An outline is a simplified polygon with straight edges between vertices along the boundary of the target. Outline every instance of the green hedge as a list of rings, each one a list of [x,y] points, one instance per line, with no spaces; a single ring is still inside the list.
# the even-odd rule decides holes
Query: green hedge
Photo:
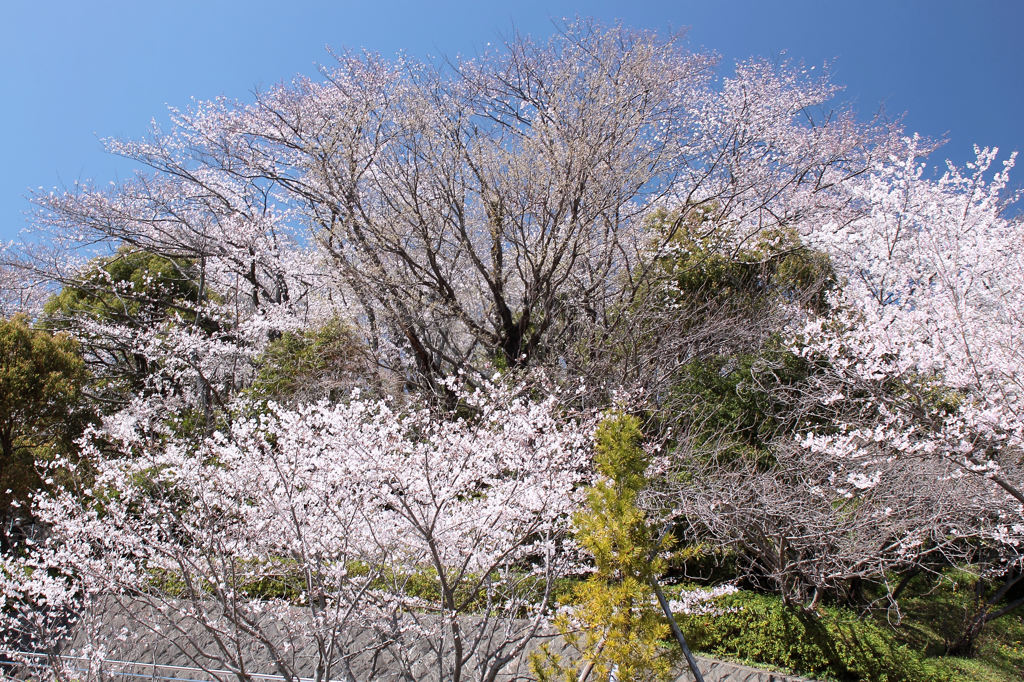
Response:
[[[708,655],[766,666],[806,676],[839,680],[873,680],[888,682],[936,679],[937,670],[919,655],[896,641],[891,631],[860,619],[852,612],[828,608],[813,616],[798,608],[786,607],[778,597],[741,592],[720,599],[715,603],[723,612],[717,615],[684,616],[680,619],[694,649]]]

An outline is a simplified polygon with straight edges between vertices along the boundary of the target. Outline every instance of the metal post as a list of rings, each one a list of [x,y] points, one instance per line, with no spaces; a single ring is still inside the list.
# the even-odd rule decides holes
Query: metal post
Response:
[[[696,682],[704,682],[703,678],[697,663],[690,650],[684,636],[679,627],[672,613],[667,599],[656,578],[652,575],[650,579],[650,583],[653,588],[674,635],[680,646],[687,660]]]

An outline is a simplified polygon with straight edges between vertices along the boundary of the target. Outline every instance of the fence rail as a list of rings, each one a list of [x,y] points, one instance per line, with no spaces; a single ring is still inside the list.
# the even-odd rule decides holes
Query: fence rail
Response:
[[[94,673],[98,666],[101,679],[106,676],[127,678],[161,680],[172,682],[195,682],[199,680],[212,680],[238,678],[239,672],[223,669],[206,669],[195,667],[89,657],[60,655],[59,659],[70,664],[69,669],[74,672]],[[40,653],[10,650],[0,650],[0,665],[7,665],[30,669],[41,670],[50,668],[49,655]],[[246,678],[263,682],[286,680],[284,676],[274,674],[245,672]],[[301,678],[292,678],[298,682],[330,682],[332,681]],[[205,677],[181,677],[173,674],[191,673]]]

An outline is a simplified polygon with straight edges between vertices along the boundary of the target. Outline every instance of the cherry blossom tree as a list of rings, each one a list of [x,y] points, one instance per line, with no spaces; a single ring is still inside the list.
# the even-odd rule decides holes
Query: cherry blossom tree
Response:
[[[355,396],[346,404],[315,403],[292,410],[276,407],[238,419],[198,445],[174,438],[161,418],[159,403],[141,404],[112,418],[83,442],[84,454],[96,468],[85,491],[69,488],[36,502],[51,531],[42,549],[23,559],[4,556],[4,599],[21,609],[4,609],[5,627],[26,631],[51,648],[62,634],[64,610],[77,615],[77,642],[99,657],[124,649],[117,632],[89,627],[99,613],[107,624],[116,613],[148,638],[171,643],[206,671],[229,669],[237,679],[246,679],[252,649],[259,647],[280,676],[332,679],[380,660],[388,671],[453,679],[493,680],[507,668],[524,664],[528,644],[546,623],[553,580],[576,568],[562,549],[570,515],[588,479],[591,427],[563,417],[554,397],[536,403],[497,386],[462,396],[473,417],[444,417],[424,409],[398,409],[389,401],[367,401]]]
[[[1010,582],[993,592],[967,624],[961,641],[950,643],[951,650],[970,651],[981,626],[998,612],[993,606],[1021,576],[1020,539],[1024,531],[1021,456],[1024,433],[1021,384],[1024,361],[1022,299],[1024,228],[1019,217],[1006,217],[1004,193],[1014,156],[1003,162],[1002,170],[991,171],[997,151],[977,148],[977,159],[963,171],[950,164],[941,178],[929,179],[919,158],[919,140],[910,139],[904,156],[895,156],[872,169],[854,189],[853,200],[864,207],[864,216],[843,225],[829,224],[808,235],[808,240],[827,251],[843,281],[830,316],[813,317],[792,330],[792,348],[824,369],[807,393],[819,405],[834,406],[835,423],[808,430],[797,443],[806,456],[837,462],[834,486],[876,490],[891,462],[910,463],[938,487],[958,481],[948,495],[965,509],[978,509],[948,530],[976,542],[975,562],[986,578],[1002,576]]]
[[[936,182],[923,178],[924,164],[916,161],[913,140],[908,155],[874,171],[857,191],[857,199],[871,208],[867,216],[844,226],[827,226],[810,237],[827,249],[846,282],[837,304],[841,313],[837,323],[811,319],[800,338],[809,340],[801,352],[832,357],[851,356],[842,366],[851,381],[869,385],[883,377],[903,384],[905,403],[891,418],[893,433],[912,425],[903,421],[914,416],[919,430],[927,423],[927,435],[940,441],[912,446],[950,459],[967,471],[985,476],[1018,502],[1024,503],[1019,480],[1001,466],[1019,451],[1022,434],[1020,395],[1022,359],[1020,285],[1024,265],[1019,252],[1024,235],[1019,219],[1005,219],[1000,194],[1006,185],[1013,157],[987,183],[986,176],[997,151],[982,148],[966,176],[953,166]],[[846,442],[855,443],[860,439],[849,433]]]
[[[976,560],[976,543],[990,541],[992,529],[1000,522],[1000,509],[991,507],[992,497],[983,481],[958,477],[955,468],[947,462],[894,457],[882,447],[865,448],[858,459],[812,453],[780,438],[761,459],[738,458],[727,448],[710,456],[706,441],[689,457],[678,462],[674,477],[686,483],[673,489],[671,504],[680,517],[685,537],[732,551],[745,582],[782,596],[786,603],[813,611],[822,600],[843,602],[860,608],[870,604],[862,589],[869,584],[883,587],[882,606],[890,606],[898,593],[899,577]]]
[[[1002,195],[1013,158],[999,172],[989,173],[996,152],[981,149],[967,176],[951,166],[942,178],[926,179],[923,142],[911,138],[904,147],[844,184],[843,210],[826,219],[794,220],[790,236],[834,282],[812,302],[787,294],[758,303],[760,327],[747,333],[753,354],[739,341],[723,360],[703,364],[677,392],[692,394],[674,432],[674,453],[665,463],[667,487],[663,504],[679,512],[687,536],[734,550],[749,582],[782,594],[788,601],[814,607],[822,597],[863,604],[862,584],[882,585],[889,604],[902,592],[899,578],[952,565],[970,565],[981,573],[978,611],[969,614],[962,641],[950,642],[950,650],[968,652],[983,623],[1014,608],[1016,602],[995,607],[1021,575],[1020,421],[1018,400],[1021,362],[1021,222],[1004,216]],[[720,281],[729,225],[710,236],[702,272],[683,271],[683,279]],[[776,273],[762,269],[754,281],[769,284]],[[690,259],[697,248],[690,244],[683,255]],[[682,223],[689,233],[697,222]]]
[[[0,317],[12,317],[17,314],[37,315],[42,306],[48,293],[45,279],[31,276],[30,270],[25,267],[17,252],[15,243],[0,244]]]
[[[110,141],[111,151],[136,160],[152,171],[106,191],[84,186],[68,193],[41,196],[38,224],[71,246],[115,244],[197,263],[205,284],[224,298],[236,318],[267,320],[270,333],[284,323],[269,312],[292,319],[352,317],[382,367],[434,390],[459,369],[581,365],[573,340],[600,339],[606,327],[629,324],[617,313],[652,272],[643,266],[653,242],[670,239],[678,226],[651,236],[644,223],[652,205],[667,205],[688,221],[690,209],[711,213],[707,224],[729,232],[734,251],[767,230],[809,220],[844,219],[848,195],[840,190],[887,148],[890,130],[856,122],[851,112],[828,109],[837,87],[797,65],[741,62],[732,77],[714,78],[714,56],[689,52],[678,35],[667,36],[580,21],[564,26],[545,44],[518,35],[476,57],[438,64],[343,53],[318,82],[301,78],[261,94],[250,105],[219,100],[172,111],[170,132],[155,129],[149,141]],[[60,258],[49,258],[49,269],[69,273]]]

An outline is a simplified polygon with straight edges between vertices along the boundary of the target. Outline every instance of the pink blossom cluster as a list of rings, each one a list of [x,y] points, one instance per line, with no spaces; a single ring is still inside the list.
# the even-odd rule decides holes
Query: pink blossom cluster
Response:
[[[462,651],[454,658],[486,668],[510,651],[522,652],[526,640],[542,626],[552,580],[578,569],[567,528],[590,476],[591,426],[565,416],[554,396],[537,401],[485,382],[486,387],[461,395],[470,415],[456,416],[387,400],[366,400],[356,394],[342,404],[316,403],[291,409],[240,404],[231,425],[195,443],[172,437],[159,415],[160,404],[140,403],[112,417],[81,441],[90,472],[66,462],[58,464],[89,479],[90,490],[68,488],[37,500],[39,518],[50,528],[46,541],[26,558],[3,557],[4,604],[34,605],[26,612],[3,609],[4,624],[52,645],[65,633],[58,625],[70,611],[86,626],[97,611],[132,613],[150,629],[228,633],[227,640],[261,640],[293,618],[305,619],[296,639],[285,637],[277,644],[294,648],[315,637],[340,637],[331,659],[336,664],[359,652],[345,649],[347,640],[374,628],[401,649],[407,639],[433,641],[439,649]],[[252,585],[291,579],[291,596],[261,595]],[[484,637],[487,642],[462,649],[462,637]],[[472,610],[479,622],[467,625],[463,615]]]

